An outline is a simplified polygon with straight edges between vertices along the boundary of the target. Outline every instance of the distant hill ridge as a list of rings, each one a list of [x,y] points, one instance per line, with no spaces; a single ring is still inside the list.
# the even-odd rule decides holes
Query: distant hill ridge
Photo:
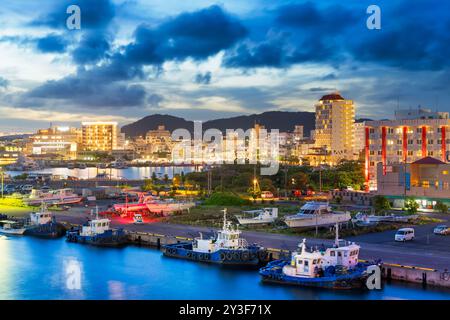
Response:
[[[265,126],[267,130],[278,129],[282,132],[289,132],[293,131],[296,125],[304,125],[304,135],[309,137],[310,131],[315,129],[315,112],[309,112],[269,111],[259,114],[246,115],[212,120],[203,122],[202,125],[203,130],[214,128],[224,132],[228,129],[241,129],[246,130],[253,127],[257,123]],[[164,125],[166,129],[171,132],[176,129],[183,128],[189,130],[192,134],[193,130],[194,122],[186,119],[169,115],[155,114],[145,117],[135,122],[129,124],[122,127],[121,131],[129,137],[134,137],[144,135],[150,130],[155,130],[160,125]],[[368,119],[362,119],[367,121]]]
[[[226,129],[241,129],[246,130],[253,127],[255,123],[265,126],[266,129],[278,129],[282,132],[290,131],[294,130],[295,125],[303,125],[304,129],[305,135],[309,135],[310,130],[313,130],[315,126],[315,116],[314,112],[296,112],[274,111],[270,111],[259,114],[246,115],[212,120],[206,121],[202,123],[203,130],[214,128],[225,132]],[[192,132],[193,130],[193,121],[187,120],[183,118],[168,115],[154,114],[145,117],[133,123],[123,126],[121,131],[132,138],[141,135],[145,135],[147,131],[156,129],[160,125],[164,125],[168,131],[172,131],[179,128],[184,128]]]

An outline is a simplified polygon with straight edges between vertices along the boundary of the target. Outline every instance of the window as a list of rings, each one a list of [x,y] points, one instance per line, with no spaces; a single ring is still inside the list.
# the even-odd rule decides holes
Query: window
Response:
[[[335,251],[330,251],[330,256],[334,257],[335,255]]]
[[[431,139],[429,139],[428,142],[429,145],[431,145],[435,142]]]

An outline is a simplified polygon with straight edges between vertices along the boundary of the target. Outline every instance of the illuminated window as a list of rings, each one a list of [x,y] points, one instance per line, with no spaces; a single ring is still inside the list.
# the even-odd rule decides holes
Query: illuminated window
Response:
[[[445,171],[442,171],[443,176],[444,175],[448,175],[448,171],[447,170],[443,170]]]

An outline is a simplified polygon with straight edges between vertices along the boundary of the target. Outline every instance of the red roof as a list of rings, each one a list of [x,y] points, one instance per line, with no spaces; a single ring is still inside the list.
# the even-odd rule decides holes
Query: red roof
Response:
[[[445,164],[447,163],[443,162],[442,161],[432,157],[428,156],[411,163],[414,164],[429,164],[436,165]]]
[[[327,100],[346,100],[339,94],[341,93],[336,92],[335,93],[329,94],[322,96],[322,99],[321,97],[320,101]]]

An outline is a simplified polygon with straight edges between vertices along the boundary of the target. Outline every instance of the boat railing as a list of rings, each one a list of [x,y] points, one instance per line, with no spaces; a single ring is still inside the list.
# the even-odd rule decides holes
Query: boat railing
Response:
[[[240,238],[239,238],[238,242],[238,246],[240,247],[244,247],[242,248],[248,247],[248,243],[246,239]]]

